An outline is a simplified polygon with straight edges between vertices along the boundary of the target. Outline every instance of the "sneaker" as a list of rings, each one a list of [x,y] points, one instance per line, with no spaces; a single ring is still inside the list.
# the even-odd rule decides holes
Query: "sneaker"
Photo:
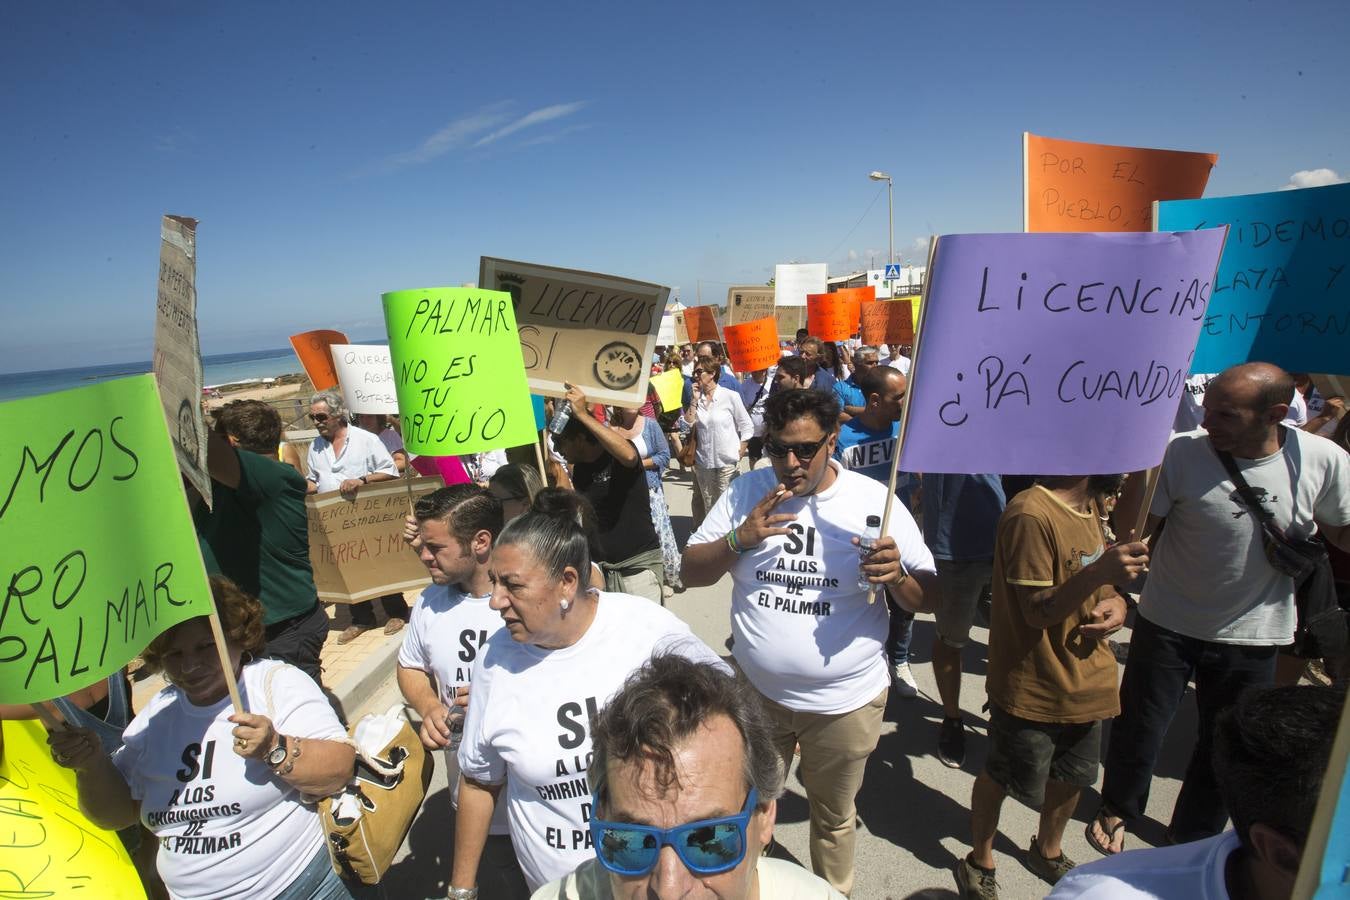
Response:
[[[404,619],[397,617],[392,617],[387,620],[383,630],[385,635],[392,635],[396,634],[403,629],[406,623]]]
[[[892,664],[892,687],[899,696],[905,698],[915,698],[919,691],[908,662]]]
[[[938,759],[944,765],[951,768],[961,768],[965,758],[965,733],[962,718],[944,718],[941,723],[938,741]]]
[[[345,629],[337,639],[337,644],[346,644],[354,640],[370,628],[369,627],[357,625],[351,625]]]
[[[959,861],[955,869],[955,878],[959,888],[962,900],[997,900],[998,890],[994,869],[984,869],[973,864],[967,855]]]
[[[1062,852],[1058,857],[1051,859],[1044,857],[1039,850],[1036,837],[1033,837],[1025,859],[1028,869],[1048,883],[1054,885],[1066,874],[1077,865]]]

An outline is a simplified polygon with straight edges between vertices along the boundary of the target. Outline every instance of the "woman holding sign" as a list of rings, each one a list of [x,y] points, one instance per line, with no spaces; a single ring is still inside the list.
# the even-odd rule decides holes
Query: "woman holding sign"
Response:
[[[265,643],[261,604],[218,576],[211,583],[232,670],[224,673],[207,617],[192,618],[158,635],[142,653],[149,670],[162,670],[169,682],[125,729],[123,746],[109,758],[92,731],[75,728],[52,733],[49,740],[56,763],[75,770],[80,808],[90,820],[105,828],[121,829],[139,820],[159,838],[158,870],[169,892],[180,897],[341,898],[352,896],[333,870],[317,811],[301,801],[303,795],[324,796],[341,789],[353,773],[354,753],[333,710],[314,681],[297,668],[272,660],[253,660]],[[230,680],[238,683],[250,713],[234,713],[228,694]]]
[[[590,721],[630,674],[658,652],[674,652],[702,661],[719,662],[713,652],[692,635],[687,625],[664,608],[635,596],[587,589],[584,577],[592,567],[586,534],[571,517],[532,511],[506,525],[494,546],[488,571],[494,587],[490,604],[506,622],[475,658],[472,675],[473,699],[469,705],[458,758],[461,776],[449,897],[474,897],[480,852],[497,802],[507,803],[512,842],[531,891],[566,874],[594,856],[588,827],[590,796],[585,777],[590,757]]]
[[[734,475],[737,465],[746,452],[747,443],[754,435],[754,426],[738,392],[718,386],[721,368],[717,360],[705,358],[695,363],[693,401],[685,415],[688,422],[698,430],[694,474],[695,489],[702,504],[695,504],[695,529],[725,490]]]

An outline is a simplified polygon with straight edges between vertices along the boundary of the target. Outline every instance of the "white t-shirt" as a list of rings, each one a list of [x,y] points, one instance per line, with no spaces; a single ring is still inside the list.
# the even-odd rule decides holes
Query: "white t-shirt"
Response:
[[[473,663],[491,636],[504,626],[501,615],[489,607],[490,595],[475,597],[467,595],[454,586],[433,584],[425,589],[412,608],[398,656],[400,667],[424,671],[433,676],[441,703],[450,708],[456,689],[470,684]],[[457,754],[446,748],[447,775],[452,791],[452,806],[457,809],[459,783]],[[490,834],[509,834],[505,804],[498,804],[491,823]],[[470,703],[475,699],[471,692]]]
[[[781,502],[774,512],[795,514],[790,535],[770,537],[759,546],[738,556],[729,570],[733,578],[732,619],[735,659],[757,689],[775,702],[798,711],[831,714],[850,712],[872,701],[890,682],[882,650],[888,625],[887,605],[879,595],[870,606],[858,585],[860,556],[851,539],[864,531],[866,516],[883,514],[887,486],[829,461],[837,476],[829,489],[804,498],[794,497]],[[728,531],[740,524],[777,481],[773,468],[755,470],[733,481],[689,541],[690,545],[723,540]],[[934,561],[910,513],[900,504],[893,504],[888,532],[895,540],[907,572],[935,572]]]
[[[354,425],[349,425],[341,455],[335,455],[331,442],[322,437],[316,438],[311,446],[308,456],[309,481],[315,482],[320,492],[337,491],[344,480],[357,479],[372,473],[384,473],[394,477],[398,476],[397,466],[388,450],[378,436]]]
[[[1047,900],[1177,900],[1229,900],[1225,879],[1225,869],[1229,856],[1241,845],[1237,834],[1231,830],[1207,839],[1163,848],[1134,850],[1079,866],[1061,878]]]
[[[879,362],[880,365],[886,366],[897,369],[903,374],[908,376],[911,365],[911,359],[898,353]]]
[[[657,653],[670,652],[722,665],[716,654],[693,635],[687,625],[665,609],[645,599],[626,594],[600,592],[596,617],[582,639],[568,648],[550,650],[515,642],[505,628],[490,636],[486,650],[474,662],[472,695],[458,759],[462,775],[483,783],[498,784],[504,780],[512,843],[531,890],[568,873],[594,854],[588,825],[592,795],[586,772],[591,753],[590,717],[607,703],[629,675]]]
[[[274,774],[264,761],[242,758],[233,751],[233,724],[227,720],[234,710],[228,697],[209,707],[194,706],[176,687],[168,686],[156,694],[125,730],[123,747],[111,757],[140,805],[140,821],[160,839],[157,868],[172,896],[213,899],[276,897],[324,847],[323,831],[315,807],[301,803],[298,791]],[[244,665],[240,688],[247,709],[267,715],[266,672],[275,667],[271,693],[273,726],[279,733],[310,739],[345,739],[346,733],[319,687],[301,670],[274,660],[262,660]]]
[[[822,879],[795,863],[761,855],[756,864],[756,872],[758,879],[758,896],[763,900],[843,900],[844,896]],[[593,857],[578,867],[575,871],[540,888],[532,895],[531,900],[612,900],[613,895],[609,875]]]
[[[1295,620],[1293,579],[1273,569],[1265,557],[1260,525],[1241,498],[1203,430],[1172,436],[1163,464],[1150,513],[1168,518],[1150,563],[1150,572],[1139,604],[1140,613],[1157,625],[1193,638],[1230,644],[1283,645],[1292,642]],[[1284,447],[1273,455],[1257,460],[1235,459],[1239,470],[1274,518],[1275,525],[1292,538],[1307,538],[1316,531],[1314,518],[1332,527],[1350,523],[1350,455],[1329,440],[1286,427]]]

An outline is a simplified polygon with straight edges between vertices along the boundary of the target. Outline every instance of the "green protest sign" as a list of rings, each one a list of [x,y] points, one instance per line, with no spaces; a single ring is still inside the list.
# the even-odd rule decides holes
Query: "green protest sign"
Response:
[[[0,404],[0,432],[8,436],[0,446],[0,575],[6,588],[0,607],[0,703],[28,703],[64,695],[103,679],[133,658],[153,637],[176,623],[212,612],[212,600],[154,376],[146,375]]]
[[[511,297],[506,292],[468,288],[432,288],[383,293],[384,311],[405,446],[412,454],[440,456],[464,454],[531,444],[535,440],[534,419]]]

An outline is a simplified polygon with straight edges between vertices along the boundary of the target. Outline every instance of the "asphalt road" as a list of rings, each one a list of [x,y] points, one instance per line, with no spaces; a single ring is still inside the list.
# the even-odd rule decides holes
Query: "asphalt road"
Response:
[[[977,626],[966,649],[961,700],[968,728],[966,765],[959,771],[945,767],[936,758],[936,736],[942,713],[929,666],[934,635],[932,617],[919,616],[915,623],[912,664],[921,693],[915,699],[890,698],[878,747],[871,757],[858,801],[859,826],[854,897],[860,900],[956,897],[952,866],[968,851],[970,791],[985,756],[984,674],[987,631]],[[423,808],[385,882],[387,897],[445,897],[453,839],[453,821],[444,766],[438,757],[436,773]],[[1127,847],[1159,844],[1185,770],[1195,733],[1194,703],[1187,701],[1179,712],[1155,775],[1145,829],[1127,838]],[[996,848],[1001,896],[1012,899],[1043,897],[1050,889],[1020,863],[1036,828],[1037,813],[1011,799],[1004,803]],[[671,598],[666,605],[688,622],[698,636],[721,653],[729,637],[730,577],[711,587],[688,590]],[[776,853],[809,864],[807,806],[794,766],[785,795],[779,803]],[[1065,852],[1080,864],[1100,857],[1084,840],[1083,828],[1098,807],[1096,791],[1085,791],[1064,841]],[[665,489],[680,540],[688,533],[691,486],[689,477],[668,471]],[[392,678],[367,709],[386,708],[399,698]],[[1129,631],[1117,634],[1119,643],[1128,643]]]

